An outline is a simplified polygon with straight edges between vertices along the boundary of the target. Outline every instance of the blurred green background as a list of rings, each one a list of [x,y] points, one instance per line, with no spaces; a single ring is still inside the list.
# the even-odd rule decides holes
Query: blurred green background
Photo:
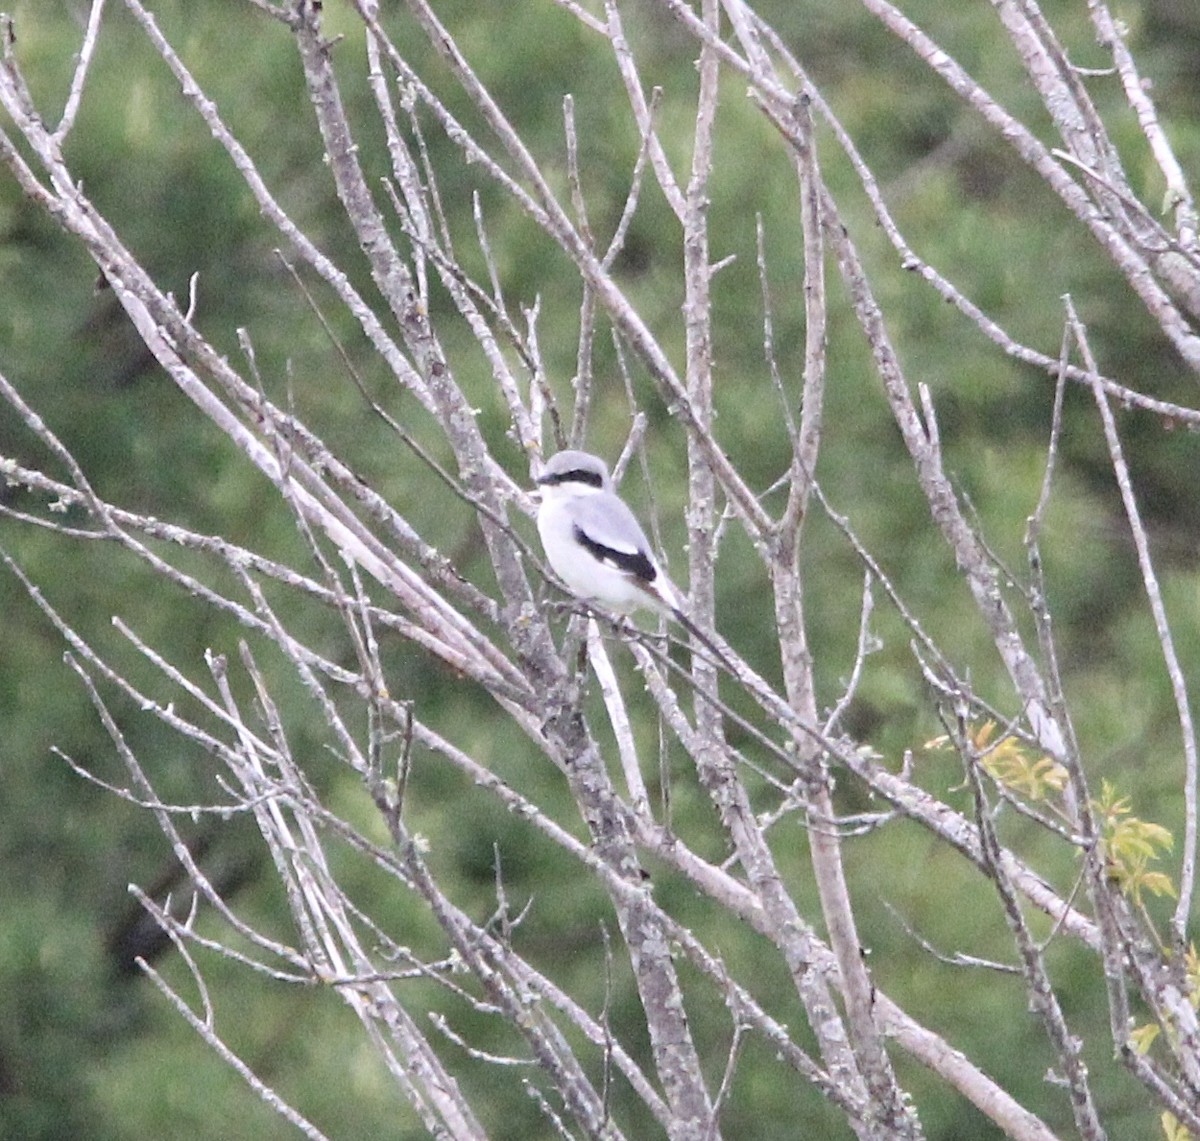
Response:
[[[169,849],[151,816],[78,779],[51,747],[117,782],[122,770],[81,686],[63,662],[63,642],[9,572],[0,573],[0,1129],[7,1138],[288,1137],[295,1134],[201,1043],[131,963],[141,953],[187,990],[186,972],[141,917],[126,885],[180,889]],[[486,557],[467,506],[432,494],[428,474],[370,415],[275,251],[279,240],[126,11],[112,2],[67,160],[91,196],[162,285],[182,297],[198,273],[198,325],[238,365],[243,327],[273,397],[292,387],[299,414],[472,578],[487,587]],[[1091,239],[996,137],[862,9],[834,0],[761,3],[861,147],[910,243],[1016,337],[1052,356],[1059,351],[1063,293],[1072,294],[1106,374],[1160,398],[1194,404],[1194,384]],[[157,368],[79,247],[61,236],[4,175],[0,180],[0,368],[75,453],[99,492],[111,501],[290,560],[306,559],[287,510]],[[1106,775],[1133,797],[1138,815],[1180,831],[1181,746],[1167,683],[1090,395],[1072,389],[1044,551],[1067,691],[1094,782]],[[1009,958],[1001,912],[973,874],[917,828],[900,824],[846,845],[877,984],[986,1068],[1057,1131],[1071,1129],[1065,1097],[1043,1077],[1052,1060],[1016,981],[935,965],[889,909],[943,950]],[[969,496],[995,549],[1016,568],[1044,468],[1053,382],[1007,359],[904,270],[872,222],[849,165],[826,140],[821,161],[865,256],[909,376],[931,386],[951,474]],[[789,392],[798,392],[803,353],[802,253],[788,157],[735,78],[724,79],[712,190],[712,258],[737,257],[714,281],[718,437],[752,482],[766,488],[786,464],[786,440],[763,362],[762,297],[754,255],[756,214],[764,219],[777,348]],[[1003,677],[917,489],[855,322],[831,266],[830,376],[820,479],[935,638],[1007,709]],[[553,5],[453,2],[436,8],[565,199],[562,97],[574,95],[591,227],[605,241],[619,218],[639,142],[606,45]],[[293,218],[368,291],[369,277],[338,208],[290,36],[247,3],[161,0],[155,15]],[[535,899],[520,942],[596,1013],[604,1001],[602,924],[616,931],[602,893],[460,777],[431,762],[417,765],[408,809],[452,895],[481,921],[493,909],[496,852],[514,899]],[[331,994],[267,981],[215,958],[204,963],[224,1032],[254,1069],[333,1137],[423,1136],[349,1012]],[[240,630],[107,545],[78,543],[0,517],[0,542],[77,628],[153,688],[153,672],[130,655],[109,621],[115,613],[198,682],[206,649],[235,654]],[[576,367],[580,283],[552,245],[427,123],[431,159],[464,265],[483,275],[469,211],[477,192],[506,295],[514,308],[541,300],[539,343],[560,400]],[[1197,668],[1197,441],[1153,417],[1129,412],[1119,420],[1187,674]],[[567,792],[491,704],[400,643],[387,648],[392,692],[415,700],[419,714],[574,826]],[[1120,9],[1181,161],[1191,173],[1200,167],[1200,10],[1184,0],[1154,0]],[[874,654],[847,729],[892,760],[940,732],[898,619],[881,607]],[[815,515],[806,533],[809,613],[823,700],[835,701],[854,652],[862,572],[833,526]],[[1111,1063],[1098,963],[1062,939],[1049,952],[1069,1019],[1092,1046],[1097,1093],[1114,1139],[1153,1136],[1156,1117],[1142,1091]],[[905,9],[1046,141],[1057,144],[989,5],[914,0]],[[662,343],[681,361],[681,238],[661,194],[648,182],[616,274]],[[838,1117],[750,1042],[724,1119],[728,1137],[848,1136]],[[659,126],[681,179],[689,157],[695,50],[689,38],[649,1],[627,6],[628,31],[646,83],[664,87]],[[287,940],[287,910],[252,826],[204,819],[180,824],[243,914]],[[17,59],[48,122],[58,119],[87,8],[74,0],[28,0],[13,6]],[[757,665],[774,671],[765,587],[747,544],[733,535],[718,567],[718,625]],[[649,418],[654,497],[674,575],[683,577],[684,434],[634,367],[635,398]],[[288,710],[292,745],[333,803],[382,840],[363,792],[337,764],[283,665],[257,646]],[[116,698],[122,730],[166,798],[198,804],[214,793],[205,758]],[[433,318],[498,456],[520,480],[529,474],[468,331],[439,291]],[[445,1049],[495,1138],[549,1135],[519,1080]],[[331,1],[327,25],[368,173],[387,173],[353,17]],[[994,1137],[989,1123],[910,1062],[897,1061],[931,1138]],[[346,882],[415,947],[439,946],[424,911],[344,853]],[[1163,188],[1112,76],[1087,80],[1146,202],[1159,202]],[[588,446],[615,458],[631,415],[606,327],[595,350],[600,387]],[[739,966],[754,963],[760,944],[666,877],[659,895]],[[375,397],[419,434],[429,426],[385,373],[345,315],[331,305],[330,318]],[[708,856],[724,857],[702,794],[673,771],[675,827]],[[478,121],[395,4],[384,15],[420,72],[470,126]],[[1081,3],[1042,5],[1078,65],[1103,66]],[[1010,821],[1011,836],[1065,890],[1074,869],[1029,827]],[[718,1083],[727,1045],[721,1012],[698,1003],[691,1016]],[[0,453],[37,466],[46,458],[11,410],[0,408]],[[336,617],[314,608],[297,626],[333,658],[352,655]],[[774,835],[780,861],[806,904],[804,835],[784,824]],[[921,783],[967,808],[955,763],[922,756]],[[636,1025],[636,990],[619,969],[613,980],[615,1025]],[[453,1016],[489,1049],[516,1049],[504,1033],[459,1008]],[[752,969],[764,994],[788,993],[787,981],[768,963]],[[629,1136],[653,1136],[652,1123],[622,1105]],[[642,511],[651,500],[634,467],[627,492]],[[869,807],[844,788],[846,811]],[[0,502],[28,505],[0,486]]]

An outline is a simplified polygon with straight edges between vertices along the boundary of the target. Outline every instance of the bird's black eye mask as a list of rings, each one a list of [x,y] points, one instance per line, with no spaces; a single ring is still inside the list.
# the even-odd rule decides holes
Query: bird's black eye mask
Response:
[[[583,483],[599,489],[603,487],[603,478],[601,474],[593,470],[576,469],[550,475],[544,475],[538,478],[538,483],[542,485],[557,485],[569,482]]]

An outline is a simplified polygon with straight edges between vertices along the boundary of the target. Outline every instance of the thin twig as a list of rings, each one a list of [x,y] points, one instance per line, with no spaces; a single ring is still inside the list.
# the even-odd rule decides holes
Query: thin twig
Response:
[[[1148,539],[1141,517],[1114,417],[1103,389],[1097,383],[1093,389],[1113,470],[1121,495],[1148,603],[1171,686],[1181,733],[1185,762],[1184,781],[1185,835],[1181,863],[1179,893],[1172,924],[1177,955],[1186,952],[1188,923],[1195,891],[1197,850],[1198,806],[1200,764],[1187,684],[1177,655],[1164,601],[1150,552]],[[1094,374],[1096,366],[1086,331],[1076,313],[1071,298],[1064,299],[1073,336],[1088,369]]]

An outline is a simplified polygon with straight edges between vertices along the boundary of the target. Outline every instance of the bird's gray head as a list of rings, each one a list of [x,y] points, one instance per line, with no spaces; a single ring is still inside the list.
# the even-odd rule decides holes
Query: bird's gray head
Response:
[[[567,450],[558,453],[548,460],[537,480],[538,484],[546,490],[555,489],[582,491],[590,488],[596,491],[610,490],[611,484],[609,471],[605,462],[598,457],[581,451]]]

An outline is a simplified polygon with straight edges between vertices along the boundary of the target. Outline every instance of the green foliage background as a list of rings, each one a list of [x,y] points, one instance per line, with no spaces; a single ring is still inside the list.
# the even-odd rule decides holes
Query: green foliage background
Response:
[[[117,763],[80,686],[62,663],[63,643],[7,573],[0,598],[0,1137],[293,1136],[202,1044],[127,961],[138,913],[125,888],[168,875],[172,858],[151,817],[79,780],[50,747],[116,779]],[[1188,378],[1086,234],[912,55],[855,5],[833,0],[759,5],[794,46],[865,153],[911,243],[1019,339],[1056,354],[1066,291],[1090,327],[1103,368],[1136,389],[1194,404]],[[485,586],[484,556],[467,509],[413,500],[413,460],[381,431],[341,376],[335,354],[286,272],[252,201],[126,13],[112,4],[68,160],[158,279],[182,297],[198,272],[200,327],[232,357],[243,326],[274,392],[291,380],[300,411],[440,548]],[[86,259],[0,178],[0,367],[61,436],[108,499],[283,557],[301,550],[290,518],[273,493],[161,375]],[[1139,815],[1179,831],[1180,748],[1169,693],[1088,394],[1073,391],[1045,550],[1054,611],[1084,753],[1135,800]],[[878,898],[859,897],[877,981],[904,1005],[939,1012],[941,1030],[1056,1127],[1069,1127],[1065,1101],[1042,1077],[1051,1059],[1012,982],[936,968],[888,909],[893,907],[937,947],[988,956],[1009,945],[997,907],[971,873],[914,827],[899,826],[847,846],[857,883],[886,867]],[[1053,383],[1004,357],[905,272],[873,227],[847,162],[829,147],[822,156],[832,188],[844,197],[910,375],[931,385],[954,477],[968,490],[996,549],[1016,566],[1044,464]],[[737,256],[716,278],[719,438],[763,487],[786,460],[777,404],[744,398],[744,378],[762,376],[761,294],[753,250],[756,212],[766,227],[777,349],[794,385],[802,356],[801,256],[792,186],[772,130],[730,78],[723,89],[713,188],[714,259]],[[608,52],[553,5],[455,2],[437,8],[498,100],[565,189],[562,97],[574,95],[591,225],[607,237],[619,217],[639,142]],[[828,431],[819,477],[932,632],[975,666],[983,690],[1001,679],[950,559],[931,529],[858,332],[833,286]],[[289,38],[246,4],[161,0],[158,19],[296,221],[329,251],[350,249]],[[253,1067],[335,1137],[405,1137],[419,1134],[353,1019],[332,995],[262,981],[217,961],[206,964],[224,1028]],[[555,958],[597,1012],[605,997],[599,924],[612,925],[602,896],[454,775],[418,770],[410,807],[459,901],[481,919],[493,909],[496,852],[513,897],[537,901],[520,937]],[[193,677],[202,677],[205,648],[229,653],[240,632],[125,558],[0,518],[0,542],[88,637],[112,649],[114,612]],[[1131,413],[1121,420],[1188,676],[1197,676],[1197,441],[1149,417]],[[471,196],[478,191],[506,295],[524,305],[541,299],[540,341],[560,396],[575,368],[580,285],[547,242],[476,171],[441,188],[471,269]],[[1191,4],[1151,0],[1122,10],[1181,160],[1200,172],[1200,14]],[[556,786],[555,773],[529,773],[520,741],[493,707],[400,646],[389,681],[505,777],[528,788]],[[903,626],[880,611],[882,639],[848,729],[895,759],[939,730],[911,667]],[[818,669],[831,699],[852,657],[862,575],[830,524],[814,518],[805,547]],[[1051,138],[988,4],[912,0],[907,9],[974,74]],[[680,354],[680,237],[660,194],[649,186],[618,269],[650,326]],[[660,126],[679,172],[688,160],[694,47],[666,16],[647,3],[630,6],[628,29],[646,81],[665,88]],[[791,1137],[801,1115],[814,1136],[840,1136],[842,1127],[814,1094],[787,1083],[751,1043],[731,1103],[727,1136]],[[80,39],[82,3],[24,0],[13,7],[19,60],[48,121],[58,116]],[[745,654],[771,672],[770,619],[751,559],[734,538],[719,568],[719,624]],[[238,906],[286,939],[286,910],[248,827],[212,827],[210,861],[230,878]],[[655,500],[674,567],[682,568],[683,434],[636,374],[637,400],[650,417]],[[513,1074],[456,1059],[494,1137],[539,1137],[541,1121]],[[178,802],[204,800],[204,764],[149,720],[125,710],[128,740]],[[329,31],[348,33],[336,55],[369,170],[387,171],[362,80],[363,45],[348,14],[328,3]],[[468,335],[441,324],[455,368],[477,393],[485,430],[518,478],[527,473]],[[930,1138],[990,1137],[988,1124],[902,1061]],[[1105,1017],[1081,951],[1064,943],[1050,953],[1074,1022],[1103,1043]],[[326,756],[297,699],[289,727],[338,804],[378,832],[361,792]],[[1154,1123],[1139,1089],[1110,1067],[1100,1089],[1116,1137],[1147,1137]],[[348,324],[333,317],[374,395],[419,432],[420,420]],[[589,444],[613,456],[628,429],[629,404],[615,379],[604,385]],[[1043,4],[1080,65],[1100,64],[1082,3]],[[369,905],[436,946],[429,920],[408,902],[381,897],[373,875],[347,866]],[[1140,154],[1137,129],[1112,78],[1089,84],[1131,160]],[[702,835],[709,810],[681,777],[674,809],[679,830]],[[6,409],[0,416],[0,453],[39,460],[29,436]],[[804,882],[803,835],[780,829],[784,868]],[[715,941],[732,962],[755,953],[747,932],[723,930]],[[681,917],[713,921],[684,885],[665,885]],[[615,1021],[634,1014],[635,990],[619,971],[612,981]],[[725,1047],[700,1008],[691,1015],[719,1073]],[[429,56],[423,71],[468,123],[475,120]],[[962,776],[951,762],[927,757],[927,783],[945,790]],[[314,610],[310,634],[341,654],[337,622]],[[597,373],[616,376],[612,343],[599,337]],[[158,948],[157,966],[182,982],[178,961]],[[343,259],[365,286],[366,267],[353,255]],[[430,135],[435,166],[449,144]],[[1141,162],[1151,200],[1156,171]],[[647,488],[627,488],[644,510]]]

